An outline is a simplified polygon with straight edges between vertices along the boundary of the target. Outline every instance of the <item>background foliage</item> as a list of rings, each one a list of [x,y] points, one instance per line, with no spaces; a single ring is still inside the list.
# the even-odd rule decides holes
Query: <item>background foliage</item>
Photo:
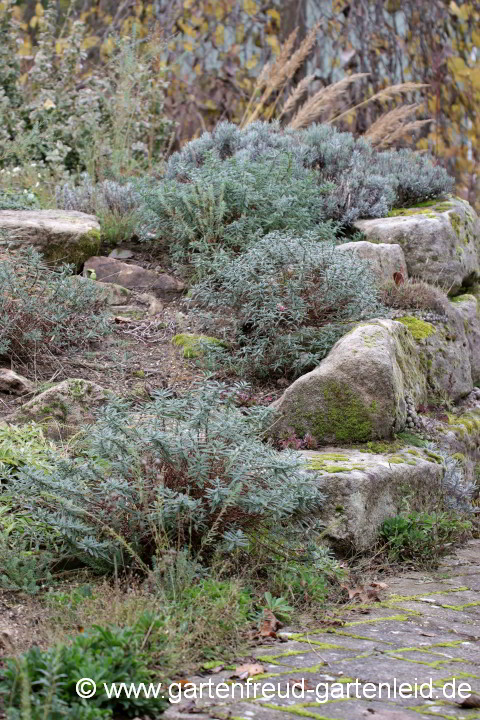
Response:
[[[105,110],[100,99],[104,89],[121,104],[113,144],[128,145],[130,159],[149,165],[164,149],[178,145],[225,119],[240,122],[264,64],[279,55],[282,41],[297,27],[297,45],[318,20],[317,41],[308,62],[295,74],[294,84],[308,73],[312,76],[308,92],[313,93],[322,87],[356,73],[366,73],[359,81],[351,84],[344,96],[345,106],[370,97],[387,86],[410,81],[429,83],[427,89],[413,92],[408,100],[421,103],[422,116],[435,119],[416,133],[417,148],[431,151],[457,179],[459,193],[474,203],[478,195],[480,118],[474,110],[480,98],[479,31],[480,9],[472,0],[405,0],[360,0],[352,4],[337,0],[215,0],[129,0],[71,1],[1,0],[0,11],[11,8],[16,24],[15,34],[9,29],[0,51],[1,79],[5,95],[0,98],[1,113],[6,119],[20,99],[28,104],[28,125],[59,114],[69,130],[83,136],[83,145],[89,152],[97,146],[88,142],[91,123]],[[383,111],[397,107],[398,99],[379,99],[343,116],[335,126],[363,134]],[[55,75],[68,69],[70,74],[60,104],[51,94]],[[39,70],[45,69],[45,57],[39,62],[38,51],[49,54],[57,69],[39,87]],[[141,80],[132,87],[121,87],[117,72],[124,63],[137,70],[126,75]],[[119,39],[134,36],[137,53],[127,55]],[[265,113],[279,116],[283,101],[275,96]],[[60,136],[55,145],[58,156],[68,155],[68,140]],[[76,116],[75,129],[68,117]],[[77,160],[70,154],[68,165]],[[145,103],[145,92],[153,103]],[[121,98],[129,97],[126,107]],[[107,147],[107,155],[116,149]]]
[[[425,82],[430,86],[410,99],[422,102],[424,116],[436,121],[423,127],[417,140],[419,150],[429,149],[456,176],[460,192],[473,203],[478,195],[480,118],[474,110],[480,99],[479,28],[480,12],[478,4],[469,0],[405,0],[360,0],[354,3],[332,0],[267,1],[251,0],[176,0],[132,1],[101,0],[95,3],[83,0],[58,0],[54,3],[43,2],[2,0],[0,10],[10,6],[18,25],[18,43],[2,44],[0,62],[16,48],[17,64],[8,62],[8,76],[2,79],[6,94],[15,103],[15,93],[33,95],[38,81],[38,50],[46,51],[41,38],[50,13],[56,29],[50,49],[58,66],[71,64],[71,79],[66,91],[74,105],[79,84],[88,87],[99,73],[103,76],[118,48],[116,37],[136,36],[142,55],[149,56],[148,71],[152,85],[165,95],[165,111],[169,119],[177,121],[175,143],[179,144],[224,119],[241,120],[259,73],[267,61],[279,55],[281,41],[297,26],[297,44],[307,32],[318,20],[317,43],[308,63],[295,75],[296,82],[308,72],[313,75],[310,92],[355,73],[369,73],[348,88],[349,100],[364,100],[388,85],[408,81]],[[385,109],[395,108],[396,100],[378,100],[343,117],[338,125],[357,134],[363,133]],[[44,87],[32,117],[49,110],[42,107],[50,98]],[[84,55],[84,62],[78,64],[78,47]],[[158,105],[154,113],[159,119],[163,111]],[[278,115],[282,105],[273,97]],[[145,147],[133,152],[141,157]],[[168,131],[159,133],[165,141]]]

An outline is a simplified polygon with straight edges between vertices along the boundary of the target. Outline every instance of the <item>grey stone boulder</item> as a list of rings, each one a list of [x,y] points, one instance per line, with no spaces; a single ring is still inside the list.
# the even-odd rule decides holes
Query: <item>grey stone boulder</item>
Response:
[[[11,249],[20,248],[30,244],[43,255],[46,260],[52,263],[74,263],[78,268],[91,256],[99,252],[101,240],[100,227],[97,217],[80,212],[60,210],[40,210],[24,211],[2,210],[0,214],[0,231],[6,231],[7,237],[0,244],[6,245]]]
[[[463,284],[470,282],[480,274],[479,254],[480,242],[480,220],[472,207],[466,201],[456,198],[445,201],[433,202],[428,206],[398,210],[392,217],[358,220],[354,226],[363,232],[369,242],[397,244],[403,248],[409,275],[434,284],[439,284],[451,294],[456,294]]]
[[[8,368],[0,368],[0,392],[19,396],[33,392],[35,386],[31,381]]]
[[[480,384],[480,308],[478,302],[478,298],[472,294],[466,294],[452,298],[452,305],[457,314],[461,316],[468,343],[472,379],[474,384]]]
[[[431,399],[444,402],[448,398],[456,401],[470,393],[473,387],[469,342],[467,338],[467,324],[454,303],[448,303],[445,309],[446,315],[442,318],[438,317],[434,322],[428,322],[419,317],[408,314],[397,319],[410,330],[415,341],[422,371],[427,381],[428,394]]]
[[[375,243],[363,241],[342,244],[337,247],[337,251],[353,254],[361,260],[366,261],[369,265],[376,280],[379,285],[384,285],[390,281],[394,281],[398,272],[405,281],[408,277],[407,267],[403,251],[400,245],[383,243]]]
[[[185,287],[184,283],[168,274],[145,269],[137,265],[124,263],[114,258],[97,256],[89,258],[84,267],[84,273],[101,283],[114,283],[128,289],[144,293],[150,293],[163,300],[172,300],[184,291]]]
[[[426,379],[421,369],[419,354],[412,336],[403,324],[392,320],[379,319],[360,324],[337,342],[328,355],[317,368],[296,380],[273,405],[278,413],[272,432],[278,438],[288,436],[293,431],[300,437],[310,434],[321,444],[337,444],[367,441],[378,438],[388,438],[404,427],[407,415],[405,393],[409,394],[417,404],[426,398]]]
[[[55,440],[64,440],[79,431],[81,427],[94,422],[95,418],[94,411],[99,408],[113,398],[113,394],[96,383],[80,378],[71,378],[58,383],[39,394],[3,419],[8,422],[19,425],[33,421],[41,424],[47,436]]]
[[[343,551],[369,551],[377,539],[381,525],[387,518],[395,516],[402,510],[407,493],[411,510],[422,510],[436,507],[442,492],[442,482],[445,471],[441,460],[435,453],[419,448],[407,448],[379,454],[352,449],[327,448],[323,451],[303,451],[310,472],[316,474],[319,488],[325,497],[325,503],[318,517],[323,524],[326,539],[335,547]]]

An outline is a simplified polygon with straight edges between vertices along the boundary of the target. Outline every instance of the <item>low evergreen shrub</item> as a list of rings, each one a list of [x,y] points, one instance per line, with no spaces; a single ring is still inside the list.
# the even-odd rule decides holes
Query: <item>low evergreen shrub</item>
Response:
[[[207,382],[181,397],[175,397],[171,391],[160,391],[139,417],[123,403],[107,407],[93,430],[86,434],[84,452],[76,458],[60,461],[49,474],[28,465],[8,480],[9,492],[25,504],[37,526],[45,525],[65,546],[67,556],[104,572],[133,565],[149,573],[167,547],[186,547],[206,559],[215,551],[247,546],[249,532],[272,523],[286,522],[294,528],[304,515],[311,514],[322,502],[322,497],[305,469],[302,455],[292,451],[279,452],[261,441],[267,424],[272,420],[272,409],[263,407],[239,408],[235,402],[240,389],[229,390],[222,384]]]
[[[300,167],[312,171],[314,181],[320,188],[329,182],[329,192],[319,192],[316,211],[326,219],[333,219],[344,225],[350,224],[360,217],[376,217],[386,215],[390,208],[406,206],[450,192],[454,183],[444,169],[436,165],[426,156],[407,150],[378,152],[363,138],[356,139],[349,132],[340,132],[331,126],[315,124],[304,130],[282,130],[277,123],[264,123],[257,121],[242,130],[229,123],[221,122],[212,133],[204,133],[200,138],[189,143],[179,152],[173,154],[167,163],[166,178],[181,183],[195,182],[210,158],[215,157],[218,171],[232,158],[236,158],[247,167],[252,163],[262,162],[275,166],[285,156],[298,173]],[[277,186],[277,191],[283,193],[283,188]]]
[[[5,699],[8,720],[44,720],[60,720],[66,717],[72,720],[106,720],[115,716],[127,718],[137,717],[141,714],[151,714],[156,717],[167,705],[161,694],[148,698],[141,692],[138,698],[121,693],[118,698],[107,696],[103,684],[120,683],[133,684],[159,682],[147,665],[147,640],[152,631],[157,644],[166,642],[167,631],[161,632],[160,620],[148,613],[144,613],[138,619],[134,626],[121,628],[95,626],[85,634],[77,636],[70,645],[62,645],[46,650],[34,646],[18,658],[9,659],[0,670],[0,694]],[[93,678],[97,683],[96,693],[90,698],[84,700],[76,693],[76,683],[83,678]]]
[[[263,236],[274,231],[290,232],[297,235],[317,230],[322,223],[334,222],[337,227],[350,226],[357,218],[386,216],[390,208],[405,206],[448,193],[454,184],[444,169],[434,165],[428,157],[407,150],[378,152],[364,138],[356,139],[349,133],[342,133],[327,125],[314,125],[304,130],[282,130],[278,124],[257,121],[243,129],[226,122],[220,123],[214,131],[188,143],[181,151],[173,154],[168,161],[164,179],[156,180],[152,177],[131,180],[128,187],[136,204],[137,234],[144,239],[159,238],[166,240],[176,259],[185,262],[200,252],[210,254],[217,247],[238,253]],[[83,210],[92,209],[91,195],[102,198],[107,189],[101,185],[94,191],[81,186],[57,188],[57,200],[61,207]],[[123,196],[128,190],[112,180],[109,186],[113,196]],[[122,209],[123,214],[132,209]]]
[[[105,303],[93,282],[83,281],[72,277],[72,267],[50,268],[35,249],[30,248],[0,257],[0,356],[6,356],[22,363],[33,364],[40,356],[60,354],[73,346],[85,345],[110,333],[110,326],[104,309]]]
[[[315,367],[342,335],[351,328],[351,323],[377,315],[380,311],[375,284],[367,265],[349,254],[337,252],[334,243],[325,239],[326,231],[323,225],[324,238],[315,233],[305,234],[301,239],[280,233],[272,233],[259,240],[242,254],[230,259],[220,252],[210,259],[207,276],[192,289],[190,300],[194,307],[220,312],[226,308],[231,308],[231,326],[227,331],[232,348],[230,352],[214,349],[217,357],[230,369],[242,375],[264,378],[279,376],[295,377]]]

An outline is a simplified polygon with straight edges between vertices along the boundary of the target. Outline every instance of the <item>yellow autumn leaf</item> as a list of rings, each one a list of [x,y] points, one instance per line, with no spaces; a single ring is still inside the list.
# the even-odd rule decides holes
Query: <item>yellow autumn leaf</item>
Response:
[[[20,46],[19,51],[19,55],[23,57],[30,56],[32,52],[32,46],[30,41],[28,37],[24,39],[22,46]]]
[[[47,99],[44,103],[43,105],[44,109],[52,109],[56,107],[55,103],[50,99]]]
[[[253,55],[245,64],[245,67],[249,70],[250,70],[256,67],[259,59],[258,56]]]
[[[270,9],[268,10],[267,11],[267,15],[271,17],[277,24],[279,26],[280,26],[280,22],[281,20],[279,12],[275,9]]]
[[[271,47],[275,54],[278,54],[280,51],[280,47],[278,39],[276,35],[268,35],[267,38],[267,42],[270,47]]]
[[[30,21],[30,26],[31,28],[35,28],[37,25],[38,21],[38,17],[35,15],[34,17],[33,15]]]
[[[87,50],[98,45],[100,41],[100,38],[96,36],[87,36],[84,40],[82,44],[82,49]]]
[[[184,9],[190,9],[193,5],[195,1],[196,0],[184,0],[183,5]]]
[[[203,18],[200,16],[196,16],[194,15],[190,17],[190,22],[194,25],[198,27],[202,25],[203,21]]]
[[[102,53],[109,55],[112,53],[115,48],[115,42],[113,38],[109,37],[102,45]]]
[[[39,2],[37,2],[35,8],[35,12],[38,17],[43,17],[44,15],[44,10],[43,5]]]
[[[19,81],[21,85],[25,85],[28,79],[28,73],[25,73],[20,76]]]
[[[201,63],[196,63],[193,68],[197,76],[200,76],[202,73],[202,68],[200,64]]]
[[[255,15],[257,11],[257,6],[255,0],[244,0],[244,9],[247,14],[251,16]]]
[[[450,3],[449,8],[451,13],[457,16],[459,16],[460,12],[460,9],[456,3],[452,0]]]
[[[193,51],[193,44],[189,42],[184,42],[183,45],[184,50],[188,51],[189,52]]]
[[[215,8],[215,15],[217,20],[221,20],[224,18],[225,14],[225,9],[219,4],[217,4]]]
[[[204,105],[206,109],[212,110],[216,110],[217,109],[217,105],[216,104],[213,100],[209,99],[207,99]]]
[[[245,36],[244,27],[243,23],[240,23],[236,25],[236,43],[241,44],[243,41]]]
[[[65,47],[65,41],[59,40],[57,40],[55,46],[55,50],[57,55],[62,55]]]
[[[224,41],[224,31],[225,29],[223,24],[219,24],[216,28],[215,33],[215,37],[217,45],[223,45]]]

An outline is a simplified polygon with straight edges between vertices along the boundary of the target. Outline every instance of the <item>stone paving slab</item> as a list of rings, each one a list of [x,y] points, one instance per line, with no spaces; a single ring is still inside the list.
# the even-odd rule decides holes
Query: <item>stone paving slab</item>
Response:
[[[389,580],[389,587],[376,604],[340,608],[337,615],[344,625],[307,629],[295,628],[283,636],[287,641],[256,647],[251,656],[263,666],[263,672],[247,681],[232,678],[232,672],[225,670],[210,676],[191,678],[197,697],[191,695],[166,711],[167,720],[296,720],[299,716],[319,720],[427,720],[433,717],[455,720],[480,720],[480,708],[468,709],[457,703],[471,691],[480,694],[480,541],[473,541],[444,561],[436,573],[411,572]],[[200,684],[210,682],[210,696],[199,697]]]

